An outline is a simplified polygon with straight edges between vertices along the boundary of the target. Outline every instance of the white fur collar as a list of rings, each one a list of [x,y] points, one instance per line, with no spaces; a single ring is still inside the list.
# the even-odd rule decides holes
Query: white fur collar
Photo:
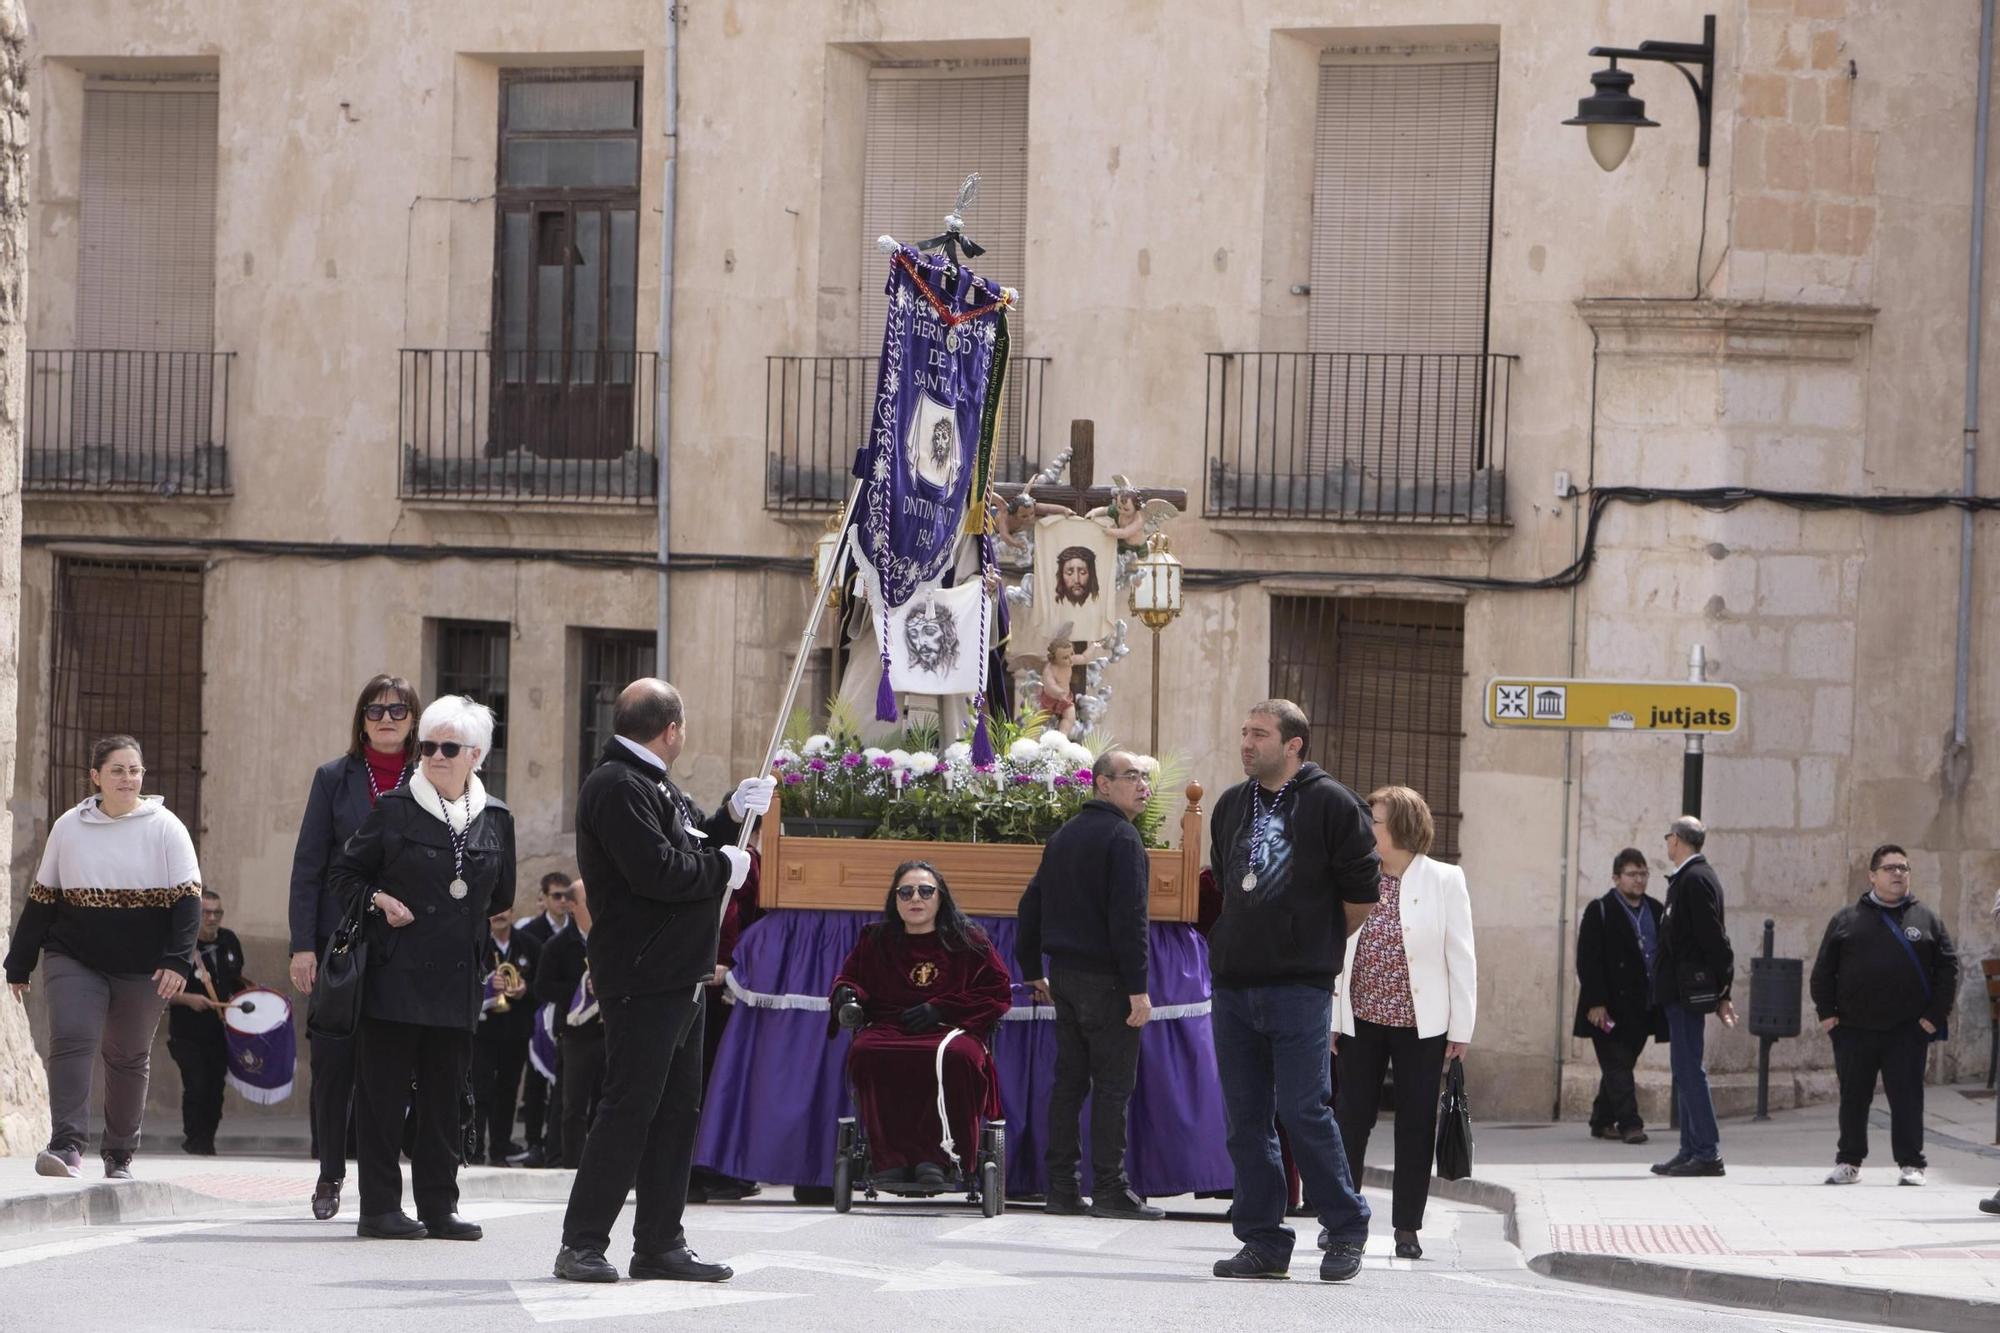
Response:
[[[487,794],[476,772],[468,777],[468,798],[446,803],[419,767],[412,771],[406,785],[419,805],[434,817],[446,822],[454,832],[463,833],[471,821],[477,819],[487,805]]]

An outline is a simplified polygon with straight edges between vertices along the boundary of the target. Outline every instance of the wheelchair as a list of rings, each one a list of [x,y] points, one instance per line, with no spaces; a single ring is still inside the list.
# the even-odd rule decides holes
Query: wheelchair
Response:
[[[908,1179],[873,1176],[866,1133],[857,1114],[839,1117],[832,1186],[834,1211],[843,1214],[850,1212],[857,1190],[865,1201],[875,1201],[882,1194],[905,1198],[933,1198],[964,1191],[967,1202],[978,1205],[984,1218],[996,1217],[1005,1212],[1006,1151],[1006,1122],[1000,1119],[982,1123],[975,1159],[977,1178],[967,1181],[957,1167],[940,1182],[931,1185]]]

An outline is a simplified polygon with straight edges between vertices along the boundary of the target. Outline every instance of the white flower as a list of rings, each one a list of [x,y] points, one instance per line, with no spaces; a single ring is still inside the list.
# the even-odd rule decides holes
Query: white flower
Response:
[[[796,766],[800,761],[801,756],[788,747],[781,747],[774,757],[774,766]]]
[[[1037,742],[1042,749],[1058,754],[1064,754],[1071,743],[1058,728],[1050,727],[1040,733]]]
[[[809,737],[805,743],[802,753],[807,757],[825,757],[835,753],[836,744],[830,736],[823,734],[816,734]]]
[[[1017,740],[1010,746],[1006,756],[1009,761],[1017,765],[1028,766],[1038,763],[1043,757],[1043,749],[1033,740],[1023,738]]]
[[[1091,766],[1094,762],[1094,757],[1086,747],[1074,742],[1068,742],[1062,753],[1067,762],[1078,768]]]
[[[1157,776],[1161,767],[1160,760],[1156,757],[1148,755],[1138,755],[1134,757],[1136,766],[1150,779]]]
[[[887,754],[897,769],[906,771],[910,769],[912,755],[906,750],[897,748],[887,751]]]
[[[940,763],[937,756],[928,752],[918,752],[907,756],[907,766],[910,772],[918,777],[927,776],[936,771]],[[967,750],[968,756],[970,751],[968,745]]]
[[[962,741],[952,743],[944,752],[943,761],[947,764],[963,764],[969,762],[971,751],[971,747],[969,743]]]
[[[862,753],[865,761],[872,765],[874,760],[888,752],[879,747],[870,746],[865,748]]]

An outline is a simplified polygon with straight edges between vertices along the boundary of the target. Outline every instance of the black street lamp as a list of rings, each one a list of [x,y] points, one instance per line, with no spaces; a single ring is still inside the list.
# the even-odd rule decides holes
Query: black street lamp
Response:
[[[1630,94],[1633,75],[1617,66],[1620,59],[1671,63],[1687,79],[1696,99],[1699,125],[1698,165],[1705,169],[1709,166],[1715,50],[1715,15],[1704,17],[1704,39],[1699,43],[1646,40],[1636,48],[1592,47],[1589,55],[1610,58],[1609,66],[1592,74],[1593,94],[1579,100],[1577,115],[1563,124],[1585,126],[1589,149],[1600,167],[1607,172],[1615,170],[1628,155],[1637,128],[1658,126],[1646,117],[1644,101]]]

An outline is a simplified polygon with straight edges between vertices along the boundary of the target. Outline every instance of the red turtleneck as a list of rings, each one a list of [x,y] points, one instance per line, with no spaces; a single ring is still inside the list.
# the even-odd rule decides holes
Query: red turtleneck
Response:
[[[399,752],[385,753],[370,746],[364,748],[364,759],[368,766],[373,783],[371,794],[371,806],[374,802],[376,792],[387,792],[400,785],[404,771],[404,758]]]

